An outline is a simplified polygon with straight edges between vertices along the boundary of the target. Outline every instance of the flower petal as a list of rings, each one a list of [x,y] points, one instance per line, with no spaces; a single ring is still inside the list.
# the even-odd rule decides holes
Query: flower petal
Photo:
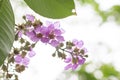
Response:
[[[59,44],[59,42],[55,40],[52,40],[50,43],[50,45],[54,46],[52,47],[57,47]]]
[[[21,55],[17,54],[19,55],[14,56],[16,57],[14,58],[16,63],[21,63],[22,59]]]
[[[28,56],[31,57],[35,56],[36,54],[33,50],[31,51],[29,51]]]
[[[74,64],[72,67],[72,70],[75,70],[78,66],[78,64]]]
[[[26,15],[26,19],[32,22],[34,21],[35,17],[33,15],[27,14]]]
[[[30,60],[29,58],[25,57],[24,57],[22,61],[22,63],[25,67],[26,66],[29,64]]]
[[[72,64],[69,64],[63,68],[66,70],[67,70],[72,67]]]
[[[65,41],[63,36],[56,36],[56,39],[60,42],[61,42]]]

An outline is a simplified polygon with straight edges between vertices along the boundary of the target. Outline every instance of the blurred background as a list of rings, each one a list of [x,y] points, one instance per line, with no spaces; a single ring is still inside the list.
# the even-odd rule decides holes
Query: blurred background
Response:
[[[45,45],[41,43],[37,44],[34,50],[36,51],[37,55],[33,58],[32,58],[28,68],[23,72],[19,76],[20,80],[120,80],[120,30],[120,0],[73,0],[75,1],[76,11],[77,15],[71,16],[64,19],[50,19],[40,16],[33,11],[27,6],[26,5],[23,0],[10,0],[12,4],[15,16],[16,24],[24,22],[22,18],[23,15],[27,14],[31,14],[35,15],[37,19],[40,19],[43,23],[46,21],[60,21],[61,25],[62,28],[66,31],[64,35],[66,40],[71,40],[75,38],[81,40],[83,40],[85,44],[84,46],[88,49],[88,56],[86,63],[80,67],[75,71],[71,71],[71,70],[66,71],[64,70],[64,66],[66,65],[62,60],[58,58],[54,58],[51,56],[54,51],[54,48],[50,47],[49,45]]]

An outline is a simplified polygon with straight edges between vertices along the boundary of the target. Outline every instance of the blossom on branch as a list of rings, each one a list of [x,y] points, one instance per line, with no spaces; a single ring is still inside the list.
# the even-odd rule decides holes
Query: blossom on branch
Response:
[[[18,64],[23,65],[27,67],[28,63],[29,65],[30,59],[26,57],[24,57],[24,58],[20,55],[19,54],[15,56],[15,62]]]
[[[18,51],[17,53],[20,52],[20,54],[15,55],[14,59],[17,64],[22,65],[26,67],[27,67],[30,61],[30,58],[36,55],[35,51],[33,51],[33,49],[36,43],[39,42],[40,42],[51,45],[53,47],[56,49],[54,53],[53,52],[53,57],[57,56],[55,55],[57,54],[59,58],[64,59],[64,62],[68,64],[65,66],[65,70],[71,69],[74,70],[78,68],[80,66],[85,63],[87,55],[86,53],[88,52],[86,48],[84,46],[84,42],[81,40],[74,39],[71,41],[66,41],[66,43],[63,35],[65,31],[60,27],[60,23],[58,22],[54,22],[54,23],[47,21],[45,26],[40,20],[36,20],[34,16],[29,14],[27,14],[24,18],[26,22],[26,23],[19,25],[18,26],[16,29],[18,33],[19,34],[17,34],[20,39],[21,41],[22,39],[22,44],[25,44],[23,48],[22,46],[20,49],[22,51]],[[32,42],[32,43],[28,42],[30,41],[24,40],[23,36],[21,39],[21,35],[27,36]]]

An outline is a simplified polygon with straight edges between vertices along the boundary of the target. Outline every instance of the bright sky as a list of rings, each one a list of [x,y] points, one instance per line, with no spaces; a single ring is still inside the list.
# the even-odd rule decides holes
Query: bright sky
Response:
[[[77,16],[72,16],[65,19],[59,20],[61,24],[61,26],[66,32],[64,36],[65,36],[66,40],[70,40],[74,38],[80,39],[84,40],[85,44],[89,51],[88,53],[89,57],[87,60],[89,63],[89,61],[93,61],[94,63],[101,62],[108,63],[112,62],[120,71],[120,64],[119,60],[120,52],[120,38],[119,34],[120,34],[120,26],[111,21],[105,23],[101,25],[100,26],[101,20],[101,19],[94,11],[90,6],[82,7],[81,6],[77,4],[76,6]],[[37,54],[33,59],[32,57],[31,62],[28,69],[27,69],[21,74],[20,75],[20,80],[56,80],[56,79],[63,70],[65,65],[63,61],[57,58],[54,58],[50,55],[54,52],[54,48],[53,48],[48,45],[47,46],[41,43],[39,43],[34,50],[35,50]],[[23,7],[19,6],[21,4],[15,3],[18,1],[16,0],[11,0],[13,4],[14,9],[16,18],[16,23],[22,22],[22,15],[30,13],[30,14],[34,14],[43,21],[49,20],[48,19],[41,17],[36,14],[28,8],[24,6]],[[119,3],[120,5],[120,0],[95,0],[98,1],[100,3],[101,7],[101,9],[105,10],[110,8],[112,6]],[[98,45],[99,42],[102,45]],[[72,78],[71,80],[73,80]],[[21,0],[18,0],[19,1]]]

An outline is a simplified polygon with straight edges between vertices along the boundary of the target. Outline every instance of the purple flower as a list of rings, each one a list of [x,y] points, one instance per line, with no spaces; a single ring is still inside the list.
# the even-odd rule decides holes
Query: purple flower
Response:
[[[79,60],[75,63],[72,62],[72,57],[66,58],[64,62],[69,64],[66,66],[65,65],[65,70],[69,70],[67,69],[72,68],[72,70],[78,69],[77,68],[78,66],[84,64],[85,60],[86,59],[80,56],[75,57]]]
[[[78,65],[79,64],[73,64],[72,66],[72,70],[73,70],[77,69]]]
[[[14,58],[16,63],[21,63],[22,59],[21,55],[17,54],[19,55],[14,56],[16,57]]]
[[[63,33],[60,29],[55,29],[54,32],[55,35],[56,33],[58,37],[59,36]]]
[[[78,56],[78,64],[80,65],[84,64],[86,59],[80,56]]]
[[[56,36],[56,39],[60,42],[61,42],[65,41],[63,36]]]
[[[33,29],[32,31],[28,31],[26,32],[26,36],[27,36],[34,42],[40,41],[39,40],[39,39]]]
[[[67,63],[69,64],[64,68],[67,69],[71,68],[73,70],[77,69],[77,67],[85,63],[86,59],[84,57],[86,56],[83,54],[87,52],[87,49],[86,48],[82,48],[84,44],[85,43],[81,40],[79,41],[75,39],[71,42],[69,42],[75,44],[73,45],[69,44],[71,45],[68,44],[68,46],[72,47],[70,49],[68,48],[66,49],[70,54],[72,57],[66,58],[64,62]],[[83,50],[84,50],[84,51],[83,52]]]
[[[54,28],[59,28],[60,26],[60,22],[58,21],[53,23],[49,21],[46,21],[46,26],[54,26]]]
[[[87,48],[83,47],[85,48],[81,48],[85,51],[83,52],[86,53],[88,52]]]
[[[59,42],[55,40],[52,40],[50,43],[51,46],[56,47],[59,45]]]
[[[59,28],[57,27],[59,26],[58,22],[54,23],[48,22],[47,25],[47,27],[43,26],[43,25],[36,28],[35,27],[34,33],[35,31],[34,35],[32,31],[32,35],[30,32],[29,35],[30,33],[30,38],[33,39],[33,36],[35,40],[37,36],[37,40],[38,38],[41,42],[46,43],[48,43],[54,47],[57,47],[59,44],[60,43],[64,41],[64,37],[62,35],[62,30]]]
[[[26,66],[27,68],[28,63],[29,65],[30,59],[26,57],[24,57],[24,58],[20,55],[19,54],[14,57],[16,58],[14,58],[16,63],[22,65]]]
[[[31,31],[26,31],[26,36],[28,36],[30,38],[34,37],[35,36],[36,36],[35,32],[33,30]]]
[[[45,43],[49,43],[49,39],[50,40],[47,36],[48,32],[48,28],[44,26],[40,26],[42,27],[37,27],[35,30],[35,32],[37,36],[37,39],[38,37],[40,41],[41,39],[41,42]]]
[[[83,54],[88,52],[86,48],[84,46],[83,48],[84,42],[81,40],[74,39],[71,43],[75,44],[72,46],[70,45],[72,48],[69,49],[68,47],[68,51],[78,53],[83,53],[82,56]]]
[[[79,40],[75,39],[72,41],[73,43],[76,47],[81,48],[84,44],[84,42],[82,40],[78,41]]]
[[[63,33],[59,26],[60,26],[58,22],[54,23],[50,23],[50,21],[48,25],[47,24],[48,28],[47,26],[48,29],[46,33],[46,37],[50,38],[49,39],[49,44],[53,46],[53,47],[57,47],[60,43],[64,41],[64,37],[62,35]]]
[[[26,19],[32,22],[34,22],[35,17],[33,15],[27,14],[26,15]]]
[[[46,43],[48,43],[50,39],[46,37],[42,37],[44,38],[41,38],[41,42]]]
[[[19,31],[18,32],[18,37],[21,38],[23,33],[22,34],[22,30],[21,30]]]
[[[33,51],[32,47],[28,53],[28,56],[31,57],[35,56],[37,54]]]
[[[34,30],[36,34],[40,33],[42,28],[44,27],[40,26],[34,29]]]
[[[44,43],[48,43],[54,47],[57,47],[60,43],[64,41],[64,37],[62,36],[63,32],[63,31],[64,30],[60,29],[60,25],[59,22],[55,22],[55,23],[48,22],[47,25],[48,26],[41,25],[43,26],[39,26],[35,28],[32,30],[28,30],[26,33],[27,36],[34,42],[40,41]]]
[[[26,66],[27,67],[28,63],[29,65],[30,59],[26,57],[24,57],[22,61],[22,65]]]
[[[66,66],[65,67],[64,69],[67,70],[72,67],[72,64],[71,63]]]
[[[68,59],[67,57],[64,61],[65,63],[69,63],[71,60],[70,56]]]

